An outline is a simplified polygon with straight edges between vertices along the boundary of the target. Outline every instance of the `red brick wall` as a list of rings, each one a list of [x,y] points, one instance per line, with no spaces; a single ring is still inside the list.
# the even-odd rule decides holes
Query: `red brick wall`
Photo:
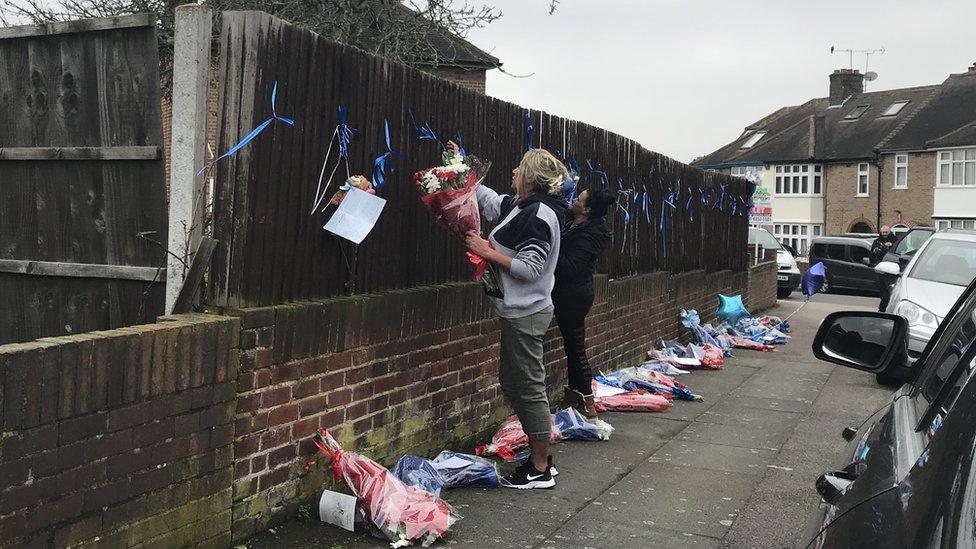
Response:
[[[227,317],[193,315],[163,323],[0,346],[0,545],[60,547],[72,545],[127,546],[150,541],[158,546],[226,545],[230,538],[233,422],[239,322]]]
[[[321,466],[308,475],[302,465],[316,453],[308,440],[319,427],[329,428],[346,449],[359,451],[391,466],[402,453],[430,454],[489,434],[510,411],[503,404],[497,381],[498,325],[478,285],[455,284],[387,293],[234,311],[242,317],[240,374],[236,426],[233,536],[239,540],[295,514],[300,503],[319,494],[324,484]],[[733,294],[751,287],[748,273],[691,273],[673,276],[657,273],[610,281],[598,276],[596,302],[588,323],[588,342],[595,369],[636,364],[661,337],[686,337],[678,318],[680,308],[697,308],[707,320],[713,314],[717,292]],[[544,345],[552,395],[561,393],[564,371],[561,341],[553,326]],[[772,286],[757,283],[754,288],[763,295],[747,296],[746,303],[754,308],[775,302],[775,263]]]
[[[443,79],[448,80],[468,89],[484,94],[486,90],[486,72],[484,69],[472,70],[456,67],[448,67],[428,68],[418,67],[423,71]]]
[[[746,304],[748,309],[753,312],[757,312],[774,307],[777,302],[777,275],[778,265],[776,261],[766,261],[750,269],[748,279],[748,288]]]

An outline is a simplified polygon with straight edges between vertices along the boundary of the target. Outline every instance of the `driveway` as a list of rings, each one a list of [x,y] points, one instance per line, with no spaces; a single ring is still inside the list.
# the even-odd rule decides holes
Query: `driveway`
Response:
[[[666,547],[792,547],[802,543],[807,524],[818,499],[812,485],[819,474],[831,467],[845,442],[839,436],[844,426],[857,424],[883,404],[891,391],[875,384],[874,377],[814,360],[809,347],[817,327],[825,314],[842,309],[877,307],[877,300],[847,296],[818,296],[791,320],[793,340],[772,354],[738,350],[721,371],[698,371],[682,378],[705,402],[677,402],[673,409],[661,414],[614,413],[604,416],[617,430],[608,442],[565,442],[553,447],[560,475],[554,490],[521,492],[504,489],[461,489],[445,492],[445,498],[465,516],[447,543],[460,546],[505,548]],[[384,547],[384,542],[311,521],[286,524],[246,542],[252,548]],[[783,299],[771,313],[787,317],[803,302]]]

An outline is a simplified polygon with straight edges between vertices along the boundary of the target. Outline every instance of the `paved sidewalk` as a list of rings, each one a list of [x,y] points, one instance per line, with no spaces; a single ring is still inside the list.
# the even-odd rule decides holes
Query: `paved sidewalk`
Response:
[[[446,544],[452,545],[505,548],[666,547],[790,547],[800,544],[817,499],[813,486],[815,478],[833,464],[844,443],[839,434],[843,427],[863,420],[882,404],[891,391],[875,384],[873,377],[815,361],[809,347],[820,320],[830,311],[877,304],[875,299],[843,298],[844,306],[816,300],[793,318],[793,341],[772,354],[738,350],[720,372],[698,371],[682,378],[705,402],[679,402],[664,414],[615,413],[604,417],[617,429],[609,442],[567,442],[553,446],[559,474],[555,490],[520,492],[503,489],[462,489],[445,492],[446,499],[465,517]],[[287,524],[246,543],[252,548],[384,547],[383,542],[312,521]],[[783,300],[773,314],[789,315],[800,302]]]

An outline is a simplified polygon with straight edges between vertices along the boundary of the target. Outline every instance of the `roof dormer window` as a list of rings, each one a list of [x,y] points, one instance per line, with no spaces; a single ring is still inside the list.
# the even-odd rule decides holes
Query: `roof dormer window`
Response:
[[[760,131],[752,134],[741,146],[741,148],[750,148],[756,144],[767,132],[765,131]]]
[[[897,101],[891,104],[882,114],[882,116],[892,116],[896,115],[908,104],[909,100],[904,100],[902,101]]]
[[[870,105],[860,105],[855,108],[847,114],[844,118],[846,120],[852,120],[860,118],[870,107]]]

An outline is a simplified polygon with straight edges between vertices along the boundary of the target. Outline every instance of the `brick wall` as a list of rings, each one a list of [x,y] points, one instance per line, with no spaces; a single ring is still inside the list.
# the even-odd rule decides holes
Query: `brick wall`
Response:
[[[857,185],[858,163],[847,163],[845,164],[830,164],[825,166],[826,185],[825,190],[826,216],[826,235],[834,235],[848,232],[853,224],[860,221],[867,223],[873,230],[877,230],[878,190],[878,167],[869,163],[869,197],[856,197]]]
[[[241,316],[241,369],[235,431],[234,538],[240,540],[296,514],[300,504],[319,494],[325,482],[321,466],[306,474],[303,465],[316,453],[308,440],[319,427],[329,428],[346,449],[362,452],[390,466],[402,453],[431,454],[445,448],[471,451],[474,440],[486,437],[510,411],[503,404],[497,381],[498,325],[479,287],[473,284],[456,284],[227,312]],[[635,364],[662,337],[686,336],[677,316],[681,308],[697,308],[705,319],[713,314],[717,293],[733,294],[746,289],[746,305],[756,310],[775,304],[775,265],[761,264],[757,274],[723,272],[674,275],[655,273],[611,281],[598,276],[595,306],[589,318],[588,342],[595,369]],[[564,376],[563,354],[557,328],[552,327],[544,347],[552,395],[560,394]]]
[[[456,67],[447,67],[429,68],[417,67],[422,70],[437,77],[448,80],[468,89],[479,92],[483,94],[486,90],[486,71],[483,69],[472,70]]]
[[[153,546],[226,545],[230,538],[233,422],[239,325],[235,318],[194,315],[175,317],[169,322],[0,346],[0,546]]]
[[[895,154],[886,154],[882,156],[881,184],[882,188],[881,211],[882,222],[891,225],[898,223],[900,219],[907,224],[933,225],[932,217],[934,209],[934,190],[936,182],[936,152],[926,152],[924,153],[908,153],[907,188],[903,189],[893,188],[895,175]]]
[[[777,278],[778,263],[774,260],[761,263],[751,268],[748,275],[747,308],[752,312],[762,311],[774,307],[777,301]],[[805,262],[800,271],[805,272]]]

